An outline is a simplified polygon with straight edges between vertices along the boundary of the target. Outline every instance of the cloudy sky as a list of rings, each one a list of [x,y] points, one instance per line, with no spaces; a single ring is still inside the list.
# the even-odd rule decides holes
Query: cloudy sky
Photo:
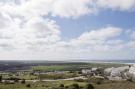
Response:
[[[108,59],[135,59],[135,0],[0,0],[0,60],[92,60],[99,59],[97,60]]]

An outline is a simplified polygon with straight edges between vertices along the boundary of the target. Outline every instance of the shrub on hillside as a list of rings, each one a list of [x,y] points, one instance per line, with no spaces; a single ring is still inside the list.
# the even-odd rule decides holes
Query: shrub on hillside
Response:
[[[24,84],[25,84],[25,79],[21,80],[21,83]]]
[[[59,88],[60,87],[64,87],[64,84],[60,84]]]
[[[32,86],[29,84],[27,84],[26,87],[30,88]]]
[[[72,84],[69,89],[80,89],[78,84],[76,83],[74,84]]]
[[[79,82],[84,82],[84,79],[74,79],[74,81]]]
[[[94,89],[94,86],[91,84],[87,84],[85,88],[86,89]]]
[[[0,75],[0,83],[2,80],[2,75]]]
[[[105,81],[104,80],[103,78],[91,77],[86,80],[88,83],[92,83],[101,84]]]
[[[69,86],[65,86],[65,89],[69,89]]]

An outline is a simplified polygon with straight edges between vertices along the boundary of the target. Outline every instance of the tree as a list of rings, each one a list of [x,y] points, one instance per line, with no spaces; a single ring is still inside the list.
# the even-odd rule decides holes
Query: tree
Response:
[[[94,89],[94,86],[91,84],[87,84],[86,87],[86,89]]]

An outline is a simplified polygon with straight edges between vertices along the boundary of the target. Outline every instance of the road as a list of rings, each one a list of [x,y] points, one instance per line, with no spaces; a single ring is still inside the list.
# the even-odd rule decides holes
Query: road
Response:
[[[64,79],[56,79],[50,80],[52,79],[45,79],[40,81],[58,81],[62,80],[65,81],[78,79],[88,79],[83,76],[78,76],[80,77],[76,77]],[[37,82],[41,80],[26,80],[24,81],[31,82]]]

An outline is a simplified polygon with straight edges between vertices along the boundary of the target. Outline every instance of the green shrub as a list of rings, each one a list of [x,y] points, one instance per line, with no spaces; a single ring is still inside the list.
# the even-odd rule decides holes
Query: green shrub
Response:
[[[60,84],[59,88],[60,87],[64,87],[64,84]]]
[[[85,89],[94,89],[94,86],[91,84],[87,84]]]
[[[25,79],[21,80],[21,83],[24,84],[25,84]]]
[[[53,87],[50,89],[57,89],[59,88]]]
[[[30,88],[32,86],[29,84],[27,84],[26,87]]]
[[[74,79],[74,81],[80,82],[84,82],[84,79]]]
[[[88,83],[93,83],[100,84],[104,82],[104,79],[103,78],[91,77],[86,80]]]
[[[2,75],[0,75],[0,83],[2,80]]]
[[[95,83],[99,85],[103,82],[99,80]]]
[[[70,86],[65,86],[65,89],[68,89],[69,87]]]
[[[79,85],[76,83],[74,84],[72,84],[70,88],[71,89],[79,89]]]

